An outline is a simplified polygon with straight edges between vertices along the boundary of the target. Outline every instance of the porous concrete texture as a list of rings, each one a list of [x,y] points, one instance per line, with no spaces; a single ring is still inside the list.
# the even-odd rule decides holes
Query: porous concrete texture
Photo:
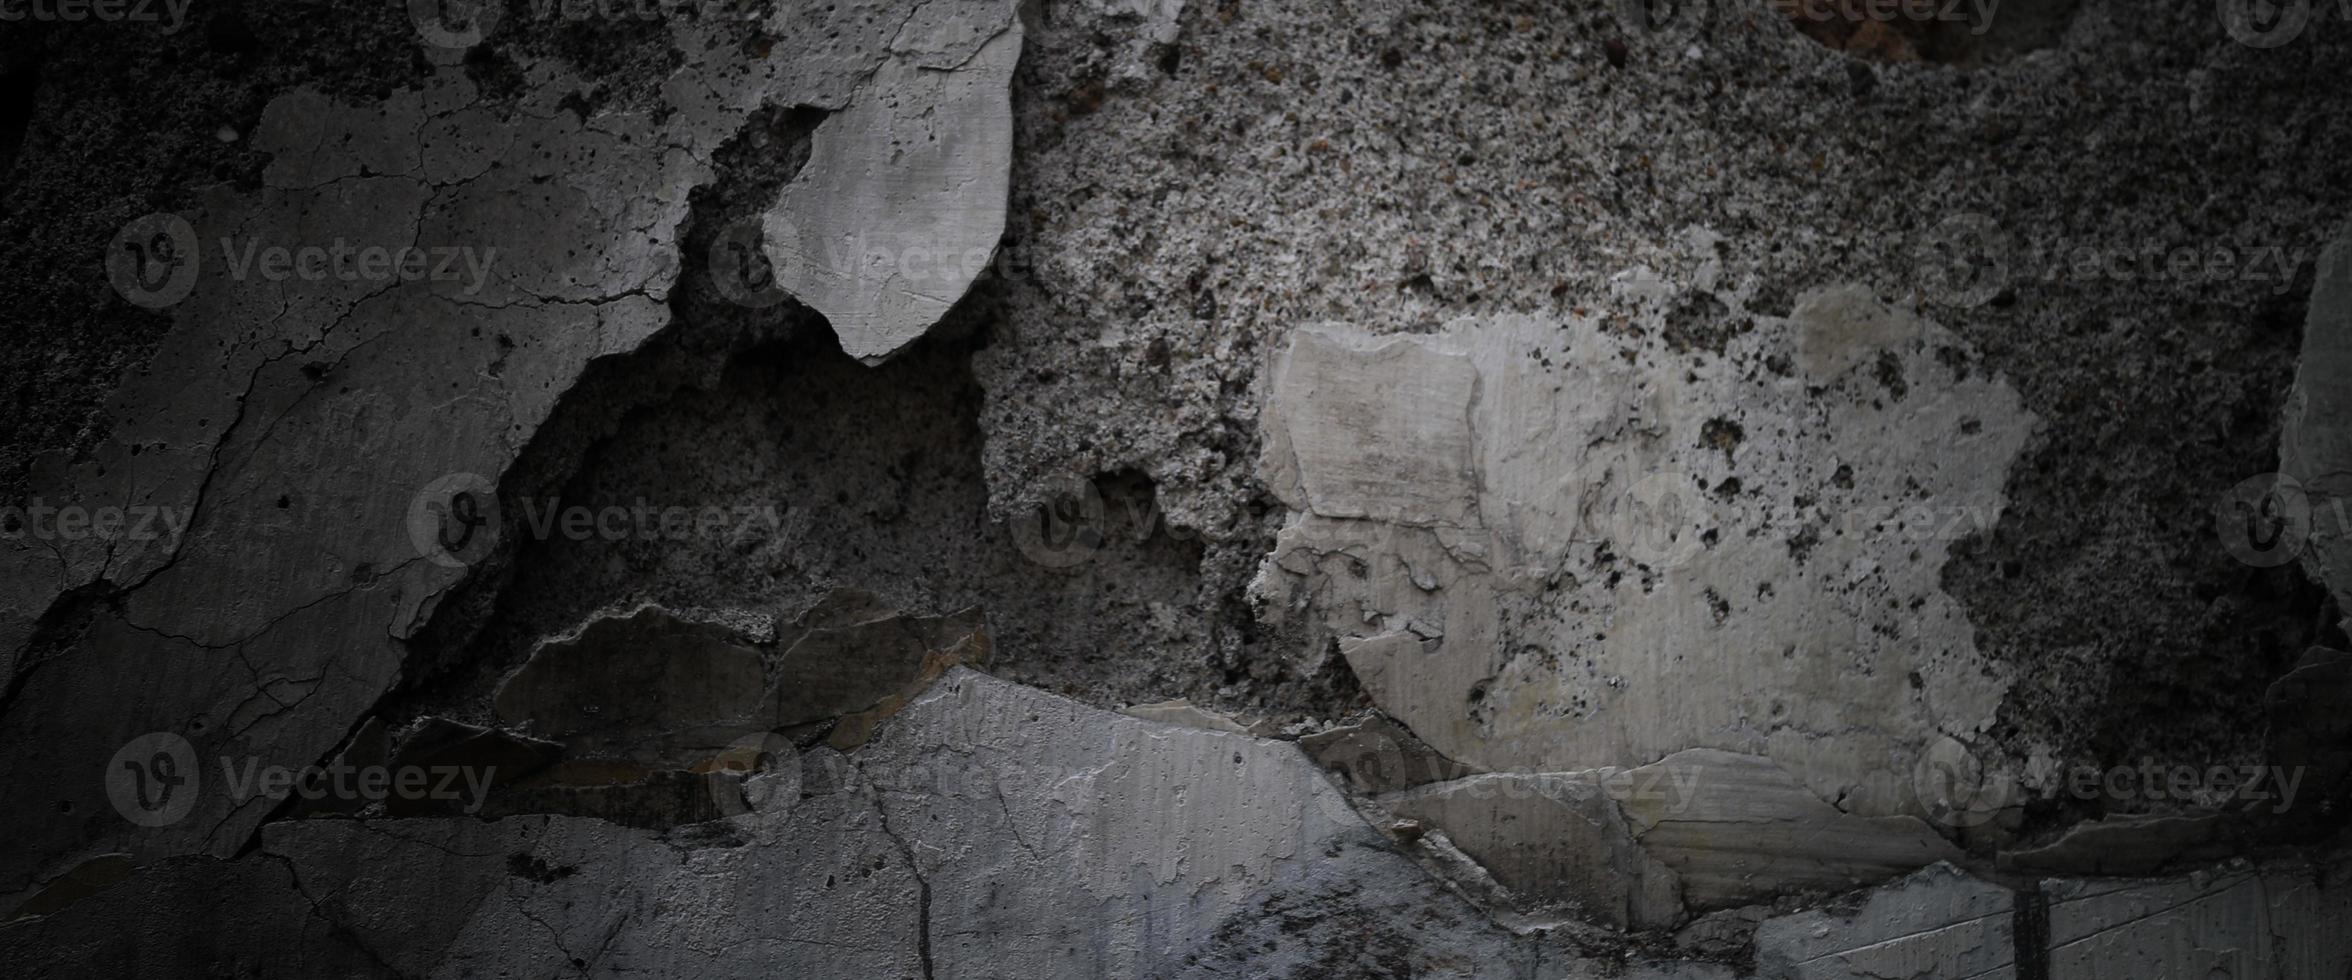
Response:
[[[27,976],[1677,977],[2345,977],[2352,766],[2351,506],[2352,23],[2325,10],[2087,3],[1540,5],[1123,0],[297,3],[31,12],[0,25],[0,223],[11,291],[0,458],[0,825],[0,962]]]

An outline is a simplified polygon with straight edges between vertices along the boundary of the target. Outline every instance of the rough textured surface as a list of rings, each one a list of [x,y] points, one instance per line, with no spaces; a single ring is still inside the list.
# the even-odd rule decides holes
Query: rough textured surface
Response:
[[[1602,780],[1573,774],[1511,775],[1495,774],[1428,786],[1383,798],[1380,802],[1398,816],[1438,828],[1454,846],[1527,904],[1560,906],[1576,917],[1621,928],[1663,928],[1681,920],[1681,883],[1674,871],[1634,844],[1634,834]]]
[[[460,521],[506,470],[592,360],[629,353],[666,326],[691,188],[712,178],[712,156],[762,103],[840,105],[844,89],[876,70],[883,52],[824,63],[734,57],[711,28],[675,23],[675,42],[697,56],[664,82],[663,111],[611,110],[588,117],[562,103],[581,80],[552,60],[520,65],[529,95],[490,105],[455,51],[440,51],[430,79],[377,105],[344,106],[313,90],[273,99],[251,138],[270,159],[257,188],[205,187],[182,256],[195,275],[127,296],[172,302],[174,325],[151,364],[109,403],[110,437],[80,458],[54,453],[33,466],[30,489],[69,500],[123,501],[192,514],[186,535],[118,550],[108,538],[10,542],[7,640],[14,654],[30,640],[27,629],[63,594],[97,587],[113,598],[91,614],[69,663],[28,664],[14,673],[4,727],[13,743],[40,731],[74,748],[0,762],[0,784],[57,804],[24,827],[28,846],[0,866],[0,891],[25,888],[41,865],[113,838],[89,781],[67,775],[103,767],[106,745],[152,730],[187,731],[204,750],[298,767],[318,760],[400,674],[402,647],[496,538]],[[468,276],[389,277],[272,275],[237,263],[238,248],[309,244],[323,228],[356,243],[465,258]],[[189,821],[140,843],[144,854],[237,851],[267,811],[211,797]],[[147,694],[106,715],[50,715],[134,670]],[[947,25],[924,23],[931,34],[889,35],[916,59],[964,46]]]
[[[259,853],[224,863],[168,864],[61,917],[0,934],[15,960],[39,951],[46,966],[69,962],[43,931],[129,918],[191,867],[264,880],[289,920],[313,923],[337,943],[259,966],[272,976],[332,965],[335,952],[363,955],[372,975],[491,975],[1096,976],[1326,975],[1376,971],[1425,976],[1591,976],[1600,968],[1557,940],[1517,936],[1486,920],[1373,833],[1291,744],[1154,724],[958,669],[913,702],[877,742],[847,757],[823,748],[774,762],[800,769],[800,792],[770,797],[754,812],[664,836],[577,817],[529,816],[494,821],[300,821],[271,825]],[[194,966],[231,960],[240,936],[174,935],[173,962]]]
[[[1956,850],[1923,821],[1907,816],[1860,816],[1838,810],[1769,759],[1694,748],[1626,774],[1634,786],[1678,785],[1677,775],[1688,772],[1690,788],[1671,796],[1650,792],[1630,796],[1625,807],[1637,841],[1682,876],[1689,903],[1701,909],[1741,904],[1787,889],[1843,890],[1957,855]]]
[[[1971,879],[1941,863],[1869,894],[1849,915],[1818,910],[1765,920],[1756,931],[1758,974],[1776,978],[1855,978],[1929,975],[2010,980],[2016,976],[2016,938],[2013,932],[2014,895],[2003,887]]]
[[[9,792],[0,960],[33,976],[2000,976],[2344,976],[2343,815],[2352,798],[2344,434],[2352,45],[2338,17],[2018,0],[1941,13],[1763,3],[1436,6],[1123,0],[332,5],[160,4],[171,23],[36,11],[0,27],[0,244],[11,286],[0,382],[0,788]],[[422,251],[423,271],[305,275],[344,248]],[[438,788],[391,792],[349,774],[424,773]]]
[[[2049,976],[2069,980],[2174,973],[2292,978],[2339,976],[2352,967],[2352,953],[2341,941],[2343,927],[2352,921],[2352,895],[2345,890],[2341,860],[2331,864],[2289,863],[2233,867],[2213,873],[2158,881],[2057,880],[2047,884]]]
[[[2273,469],[2278,408],[2296,359],[2306,272],[2122,278],[2069,272],[2067,250],[2301,250],[2307,258],[2343,221],[2344,132],[2326,109],[2333,94],[2296,95],[2347,57],[2332,36],[2260,51],[2228,43],[2209,10],[2080,10],[2044,50],[1969,72],[1918,64],[1863,64],[1812,43],[1763,10],[1704,4],[1705,29],[1631,36],[1603,9],[1572,16],[1506,6],[1473,14],[1377,3],[1343,8],[1189,8],[1172,76],[1123,89],[1109,81],[1119,60],[1078,16],[1049,14],[1023,63],[1031,103],[1016,125],[1024,163],[1008,251],[1037,257],[1033,274],[1010,285],[1019,315],[974,362],[989,401],[982,421],[999,514],[1015,515],[1070,475],[1135,467],[1151,476],[1170,520],[1208,533],[1209,568],[1256,567],[1263,519],[1255,461],[1266,366],[1299,324],[1342,321],[1375,335],[1427,334],[1462,316],[1593,317],[1678,341],[1675,360],[1712,367],[1715,345],[1748,329],[1730,299],[1757,315],[1788,316],[1798,294],[1856,282],[1955,334],[1979,353],[1905,383],[1941,383],[1938,373],[2000,378],[2041,425],[2000,481],[2001,522],[1951,543],[1940,587],[1965,609],[1984,657],[2047,677],[2006,697],[1997,719],[2006,748],[2041,742],[2062,761],[2108,765],[2148,753],[2197,765],[2261,751],[2244,718],[2261,710],[2262,690],[2309,643],[2311,595],[2290,575],[2249,573],[2212,540],[2211,503],[2232,483]],[[1983,215],[1999,234],[1979,250],[2002,288],[1979,302],[1932,287],[1938,260],[1920,253],[1942,223],[1966,212]],[[1268,652],[1313,660],[1321,651],[1286,644]],[[1072,414],[1070,404],[1132,406]]]

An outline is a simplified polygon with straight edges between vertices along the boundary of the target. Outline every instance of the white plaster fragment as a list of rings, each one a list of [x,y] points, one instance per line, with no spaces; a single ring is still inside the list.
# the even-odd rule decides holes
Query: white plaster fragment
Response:
[[[872,365],[914,340],[944,315],[988,266],[1003,230],[1009,183],[1012,130],[1009,84],[1020,50],[1021,28],[1006,4],[934,1],[916,7],[883,63],[843,109],[816,128],[810,159],[796,180],[785,186],[763,221],[763,244],[780,286],[827,317],[846,352]]]

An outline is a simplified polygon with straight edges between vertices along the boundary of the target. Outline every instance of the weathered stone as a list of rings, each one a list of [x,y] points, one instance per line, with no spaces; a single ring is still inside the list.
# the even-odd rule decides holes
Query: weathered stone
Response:
[[[126,542],[84,538],[55,549],[17,538],[0,547],[0,635],[17,695],[0,718],[0,739],[16,744],[37,729],[60,734],[56,752],[0,759],[0,786],[20,795],[77,796],[71,819],[47,820],[0,862],[0,894],[24,889],[46,865],[92,847],[149,855],[241,849],[268,807],[207,793],[193,817],[130,839],[86,786],[116,748],[150,731],[185,733],[205,758],[228,756],[295,768],[318,762],[395,681],[412,638],[480,561],[514,545],[492,495],[523,449],[591,362],[634,352],[668,325],[694,189],[713,180],[715,154],[765,104],[846,109],[853,128],[900,139],[825,150],[829,179],[940,204],[965,187],[1001,216],[1005,145],[978,138],[931,144],[934,127],[1002,131],[1006,80],[1019,43],[1005,3],[937,3],[911,18],[852,3],[778,13],[796,25],[789,39],[748,58],[731,25],[685,17],[659,25],[683,60],[659,86],[658,105],[581,110],[564,100],[589,84],[561,62],[527,56],[512,64],[524,88],[513,100],[486,98],[459,50],[429,49],[424,82],[357,106],[313,90],[286,91],[265,107],[251,142],[268,160],[259,187],[207,186],[190,194],[197,271],[156,354],[108,402],[109,437],[87,453],[56,453],[34,466],[32,487],[55,500],[128,502],[181,516],[173,533]],[[238,247],[327,248],[338,244],[420,249],[447,274],[384,279],[273,274],[238,268]],[[38,666],[14,663],[35,624],[63,595],[99,583],[122,594],[73,648]],[[993,239],[999,226],[976,218],[926,228]],[[152,679],[139,691],[85,696],[133,672]],[[910,312],[891,322],[916,334],[930,321]],[[954,296],[928,289],[921,310],[942,309]]]
[[[661,830],[718,819],[742,812],[743,806],[714,792],[714,777],[704,772],[661,770],[622,771],[611,764],[558,763],[509,785],[500,785],[476,815],[487,818],[558,813],[572,816],[601,819],[625,826]]]
[[[1181,34],[1180,22],[1185,8],[1184,0],[1082,0],[1080,17],[1100,30],[1118,31],[1123,28],[1131,30],[1119,59],[1112,69],[1113,85],[1136,86],[1148,83],[1153,75],[1170,70],[1167,66],[1181,53],[1173,50]]]
[[[2228,856],[2232,846],[2224,834],[2231,822],[2221,814],[2204,813],[2189,815],[2117,815],[2078,824],[2045,846],[2001,852],[1998,863],[2003,871],[2035,875],[2148,875],[2172,868],[2202,866]]]
[[[608,974],[731,976],[1221,976],[1268,973],[1587,977],[1605,968],[1544,931],[1518,935],[1491,922],[1382,841],[1291,743],[1154,723],[1090,707],[957,668],[892,720],[872,744],[845,759],[821,749],[795,765],[834,776],[807,780],[737,816],[661,835],[587,818],[535,815],[494,820],[323,820],[279,822],[264,828],[261,852],[214,868],[292,881],[307,904],[287,921],[314,921],[398,976]],[[71,907],[69,915],[122,917],[155,888],[169,864]],[[238,935],[174,934],[181,962],[236,956]],[[52,919],[0,929],[0,948],[21,949],[83,922]],[[1640,964],[1629,976],[1729,977],[1721,966]],[[262,976],[306,975],[271,963]]]
[[[391,735],[380,718],[371,716],[364,721],[329,763],[330,768],[354,772],[372,767],[387,767],[392,759]],[[296,798],[293,802],[295,816],[347,815],[361,813],[367,809],[371,801],[361,794],[347,795],[325,794],[316,799]]]
[[[2116,980],[2157,976],[2275,977],[2284,980],[2335,978],[2352,973],[2352,945],[2341,941],[2352,924],[2352,890],[2345,886],[2343,862],[2324,864],[2284,862],[2155,880],[2053,880],[2043,885],[2048,903],[2048,976],[2055,980]]]
[[[402,738],[393,752],[389,764],[394,774],[408,769],[430,774],[436,789],[446,787],[449,793],[388,794],[385,801],[388,814],[395,816],[472,813],[486,803],[497,789],[543,770],[561,756],[562,748],[558,743],[525,738],[506,732],[439,718],[428,718],[418,729]]]
[[[1939,977],[2011,980],[2017,976],[2012,918],[2015,901],[2009,889],[1971,878],[1947,864],[1939,864],[1868,893],[1859,907],[1847,912],[1816,910],[1768,919],[1756,928],[1754,940],[1758,977],[1779,980],[1869,980],[1893,977]]]
[[[905,842],[926,887],[936,975],[1124,976],[1357,975],[1574,977],[1596,971],[1555,932],[1506,930],[1404,856],[1369,826],[1294,744],[1128,718],[958,668],[892,720],[875,740],[853,758],[874,785],[886,825]],[[1038,865],[1061,869],[1051,876],[1021,873]],[[1728,971],[1697,966],[1700,976]]]
[[[565,742],[573,755],[660,762],[682,769],[746,733],[764,727],[767,677],[760,652],[726,630],[681,619],[650,605],[628,615],[594,619],[574,636],[547,642],[497,689],[492,705],[500,719],[538,737]]]
[[[1643,846],[1680,874],[1690,904],[1709,909],[1790,890],[1854,888],[1958,853],[1912,815],[1925,815],[1910,764],[1928,743],[1988,725],[2005,682],[1973,653],[1966,619],[1937,585],[1936,566],[1961,527],[1988,527],[1999,511],[1999,474],[2033,423],[1998,380],[1958,378],[1928,366],[1951,335],[1850,287],[1807,295],[1789,318],[1729,341],[1745,348],[1792,347],[1802,379],[1759,377],[1644,351],[1581,319],[1557,327],[1521,317],[1458,322],[1436,335],[1377,338],[1337,325],[1301,329],[1275,363],[1265,423],[1267,479],[1295,510],[1256,586],[1285,618],[1300,610],[1338,646],[1374,700],[1445,755],[1479,768],[1577,772],[1638,765],[1663,756],[1713,777],[1693,801],[1706,814],[1678,820],[1632,804]],[[1494,829],[1530,814],[1416,811],[1474,858],[1507,861],[1495,878],[1530,896],[1584,902],[1646,892],[1639,882],[1526,854],[1530,841]],[[1744,432],[1797,440],[1804,450],[1766,455],[1741,446]],[[1869,370],[1888,357],[1910,367],[1902,392],[1890,394]],[[1599,888],[1525,886],[1558,873],[1594,878]],[[1777,500],[1836,498],[1840,503],[1782,515]],[[1737,750],[1705,757],[1672,754],[1694,748]],[[1724,826],[1740,826],[1741,845],[1725,845]]]
[[[134,868],[131,856],[126,854],[106,854],[94,857],[55,877],[42,882],[37,893],[19,905],[7,916],[8,920],[52,914],[119,882],[129,877]]]
[[[2293,669],[2273,683],[2267,692],[2270,760],[2273,766],[2293,767],[2299,777],[2298,798],[2278,801],[2277,809],[2284,810],[2296,803],[2304,814],[2324,813],[2335,802],[2352,795],[2352,654],[2322,647],[2309,648]]]
[[[1341,775],[1353,791],[1371,795],[1469,776],[1474,770],[1444,757],[1387,716],[1374,712],[1357,721],[1301,737],[1298,744],[1316,763]]]
[[[591,819],[521,816],[491,823],[329,821],[272,827],[265,835],[265,850],[292,867],[317,908],[404,975],[554,975],[565,972],[713,976],[910,976],[922,973],[919,883],[909,874],[900,849],[873,818],[870,801],[844,795],[817,798],[756,820],[749,839],[737,837],[715,846],[678,846],[653,835]],[[388,866],[416,868],[419,873],[388,878],[368,870]]]
[[[503,721],[563,746],[563,761],[535,766],[506,781],[484,812],[489,815],[553,812],[599,816],[634,826],[663,828],[730,815],[735,811],[714,804],[706,775],[751,761],[744,753],[791,743],[771,732],[823,730],[830,745],[853,749],[912,696],[954,664],[986,661],[986,630],[976,610],[944,617],[900,617],[863,592],[836,592],[801,618],[784,653],[769,655],[732,627],[683,619],[650,605],[623,616],[598,617],[571,636],[548,642],[501,684],[493,703]]]
[[[1776,893],[1807,890],[1840,891],[1869,884],[1940,861],[1960,860],[1960,852],[1916,817],[1901,816],[1869,817],[1843,812],[1818,797],[1770,759],[1706,749],[1680,751],[1664,761],[1608,777],[1626,789],[1616,793],[1637,843],[1681,878],[1684,900],[1698,910],[1743,905]]]
[[[1717,910],[1698,916],[1675,933],[1675,946],[1696,955],[1721,960],[1733,959],[1752,949],[1754,937],[1758,926],[1772,914],[1768,906],[1744,906],[1738,908]]]
[[[662,834],[583,817],[522,815],[493,820],[304,820],[266,826],[261,853],[230,861],[194,857],[151,865],[39,917],[0,928],[13,962],[61,964],[242,963],[257,976],[627,974],[723,976],[1024,975],[1043,977],[1262,974],[1730,978],[1729,967],[1696,961],[1588,961],[1553,930],[1505,930],[1382,841],[1293,744],[1132,718],[955,668],[885,724],[873,742],[847,757],[828,749],[774,760],[793,776],[749,807],[714,800],[729,816]],[[2341,976],[2342,955],[2304,939],[2352,918],[2342,892],[2308,865],[2119,885],[2051,883],[2052,977],[2113,954],[2118,944],[2162,945],[2143,932],[2179,917],[2192,944],[2160,955],[2279,968],[2283,977]],[[2012,976],[2009,892],[1938,866],[1864,896],[1846,911],[1808,911],[1756,925],[1755,964],[1766,977]],[[1644,784],[1659,771],[1481,776],[1392,795],[1390,802],[1459,809],[1479,802],[1468,783],[1533,790],[1454,820],[1503,822],[1526,803],[1573,809],[1607,823],[1613,805],[1681,820],[1740,822],[1705,806],[1708,779],[1734,763],[1699,750],[1677,760],[1701,782]],[[293,903],[269,923],[308,923],[285,948],[254,959],[249,918],[186,917],[187,889],[236,882],[247,899]],[[147,945],[76,945],[140,917],[171,923]],[[1559,815],[1536,809],[1534,837],[1569,828]],[[1621,853],[1638,817],[1594,842]],[[1850,836],[1882,822],[1839,816],[1833,833]],[[2265,934],[2280,943],[2249,951],[2246,938]],[[460,745],[484,737],[444,726]],[[1729,954],[1740,927],[1732,926],[1717,948]]]
[[[1303,329],[1272,369],[1275,385],[1267,436],[1267,480],[1313,513],[1332,518],[1370,518],[1413,527],[1461,526],[1471,519],[1476,491],[1471,413],[1479,381],[1478,368],[1465,356],[1433,348],[1411,338],[1378,339],[1339,328]]]
[[[1630,827],[1596,774],[1482,774],[1381,797],[1379,802],[1397,815],[1443,828],[1450,841],[1526,904],[1566,908],[1580,919],[1619,928],[1658,929],[1677,925],[1683,914],[1678,877],[1635,843]]]
[[[300,768],[324,759],[355,725],[368,702],[358,692],[385,690],[397,675],[392,643],[380,637],[383,621],[354,615],[355,598],[380,599],[381,590],[362,590],[340,601],[331,600],[298,610],[252,641],[213,649],[134,626],[112,610],[99,610],[67,655],[36,667],[0,719],[8,744],[27,744],[33,733],[58,740],[55,753],[8,753],[0,759],[0,785],[21,786],[26,798],[48,803],[6,811],[18,846],[0,853],[0,867],[17,890],[29,885],[50,862],[74,862],[90,853],[129,852],[142,863],[185,852],[235,853],[277,801],[262,793],[241,794],[221,776],[223,759],[239,771],[278,766]],[[109,780],[119,778],[112,755],[136,738],[155,731],[184,735],[192,751],[189,756],[191,809],[155,827],[131,824],[109,798]],[[366,637],[341,648],[325,638]]]
[[[1568,771],[1643,764],[1690,747],[1768,755],[1821,797],[1868,816],[1923,812],[1909,780],[1910,759],[1940,733],[1975,733],[1989,723],[2007,681],[1974,651],[1966,616],[1939,587],[1937,569],[1953,541],[1998,519],[2000,478],[2035,422],[1997,377],[1957,377],[1934,361],[1957,337],[1850,286],[1806,295],[1787,319],[1757,316],[1754,329],[1729,341],[1745,356],[1784,348],[1803,368],[1800,378],[1736,372],[1729,362],[1687,358],[1610,332],[1591,318],[1549,323],[1517,316],[1455,322],[1437,334],[1377,338],[1339,325],[1300,328],[1271,368],[1262,467],[1293,515],[1256,583],[1269,608],[1332,635],[1376,702],[1447,756],[1491,770]],[[1874,369],[1896,363],[1911,381],[1890,393]]]
[[[2326,111],[2344,32],[2086,7],[2064,45],[2001,64],[1878,66],[1803,42],[1802,32],[1870,51],[1951,25],[1852,28],[1717,5],[1622,3],[1614,16],[1368,3],[764,1],[742,8],[415,0],[401,5],[167,4],[155,33],[135,24],[44,24],[0,45],[1,220],[17,273],[0,454],[8,495],[163,508],[160,537],[26,536],[0,513],[0,962],[32,975],[1710,977],[1750,972],[1958,975],[1997,956],[1923,879],[1825,898],[1946,850],[1899,817],[2035,873],[2149,873],[2336,833],[2352,762],[2343,723],[2342,285],[2302,311],[2307,244],[2342,233],[2352,114]],[[2218,884],[2245,868],[2162,881],[2057,884],[2014,905],[2014,965],[1976,979],[2088,968],[2137,975],[2347,975],[2311,938],[2342,933],[2338,874],[2261,868],[2258,900]],[[2284,766],[2304,780],[2287,820],[2251,805],[2220,831],[2135,799],[2026,800],[2083,765]],[[287,766],[533,764],[470,817],[389,819],[375,806],[238,789]],[[755,540],[571,540],[498,509],[560,488],[623,503],[775,503]],[[236,245],[474,247],[460,280],[379,286],[233,271]],[[2275,468],[2310,493],[2297,569],[2213,548],[2211,486]],[[882,589],[773,631],[647,634],[663,650],[583,648],[590,610],[800,608],[830,588]],[[170,216],[104,233],[149,206],[193,222],[186,295],[105,295],[122,259]],[[1028,688],[920,695],[990,635],[901,636],[979,602]],[[187,735],[186,815],[147,823],[152,739]],[[508,23],[472,49],[414,47],[401,17]],[[1730,801],[1676,789],[1692,750],[1740,754]],[[1076,534],[989,526],[1064,488],[1078,492]],[[1955,217],[1994,234],[1976,254],[1901,254]],[[728,306],[721,257],[787,289]],[[1993,267],[1981,292],[1918,268],[1945,257]],[[2073,0],[2001,12],[2001,25],[2066,25]],[[1746,905],[1641,903],[1657,881]],[[2067,915],[2093,923],[2081,946],[2041,949]]]
[[[381,962],[363,942],[356,941],[312,904],[284,863],[255,857],[230,861],[191,856],[164,860],[140,869],[132,878],[44,916],[0,927],[0,957],[14,975],[51,977],[200,976],[393,978],[406,975]],[[438,901],[427,899],[417,909],[438,909]]]
[[[876,727],[955,663],[984,664],[989,650],[983,619],[976,610],[933,618],[893,617],[843,627],[810,629],[786,651],[771,683],[768,727],[787,728],[839,718],[828,740],[837,749],[852,749],[869,738]]]

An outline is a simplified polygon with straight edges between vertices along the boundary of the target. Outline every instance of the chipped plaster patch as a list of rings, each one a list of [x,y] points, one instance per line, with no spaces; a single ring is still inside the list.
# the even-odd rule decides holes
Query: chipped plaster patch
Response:
[[[1273,618],[1303,617],[1334,637],[1376,701],[1438,750],[1481,769],[1559,772],[1644,764],[1691,747],[1769,756],[1824,799],[1863,816],[1921,812],[1910,789],[1911,755],[1937,734],[1974,735],[1990,722],[2007,680],[1975,650],[1969,622],[1937,580],[1951,542],[1998,521],[2003,476],[2036,421],[1998,378],[1963,376],[1936,360],[1958,337],[1850,287],[1805,295],[1788,319],[1760,316],[1715,359],[1666,352],[1654,332],[1575,317],[1555,324],[1522,317],[1458,320],[1434,335],[1375,338],[1342,326],[1303,327],[1276,361],[1264,422],[1268,482],[1294,513],[1255,585]]]
[[[1013,142],[1009,83],[1020,52],[1021,26],[1003,4],[935,1],[914,8],[887,58],[844,108],[816,129],[809,164],[781,193],[763,221],[764,248],[783,288],[827,317],[845,352],[871,365],[920,336],[952,307],[989,263],[1004,228]]]

